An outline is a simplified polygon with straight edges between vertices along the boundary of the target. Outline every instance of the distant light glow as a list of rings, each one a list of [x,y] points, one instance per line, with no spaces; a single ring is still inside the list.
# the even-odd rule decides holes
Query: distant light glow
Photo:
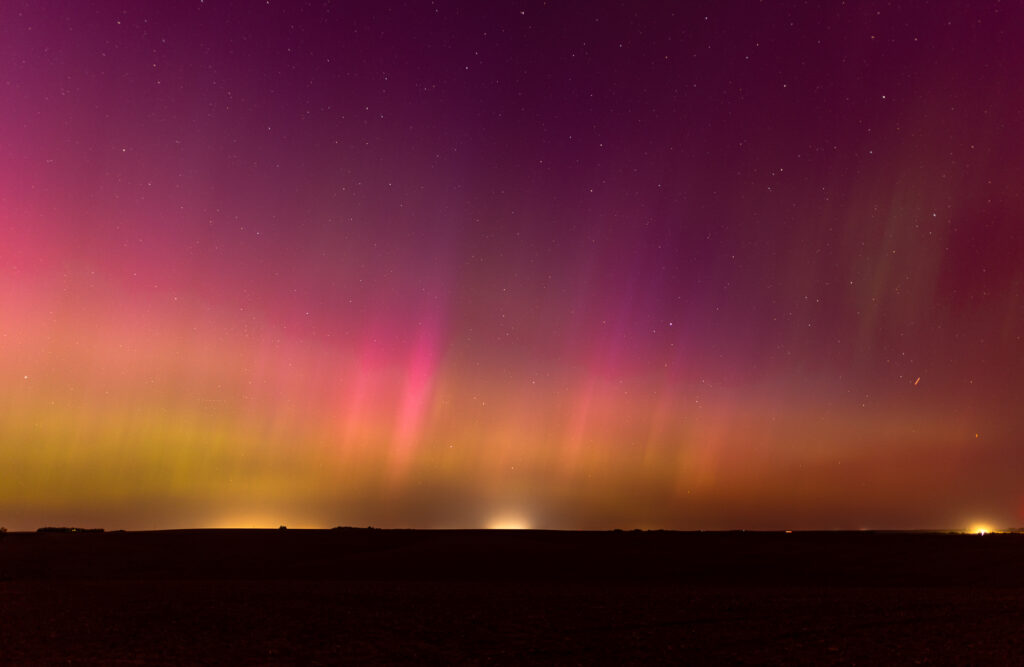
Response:
[[[984,535],[994,532],[990,526],[986,524],[974,524],[968,531],[969,534]]]
[[[207,525],[199,526],[202,528],[233,529],[263,529],[278,528],[283,525],[288,525],[295,528],[304,527],[297,525],[291,524],[271,514],[241,512],[234,514],[227,514],[212,520]]]
[[[491,530],[529,530],[531,526],[530,522],[522,516],[508,515],[493,518],[487,525],[487,528]]]

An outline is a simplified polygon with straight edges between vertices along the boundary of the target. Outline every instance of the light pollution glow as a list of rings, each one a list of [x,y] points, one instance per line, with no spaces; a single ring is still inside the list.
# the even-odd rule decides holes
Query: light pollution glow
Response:
[[[1021,481],[1024,253],[1019,82],[1024,65],[1014,22],[987,3],[915,10],[792,7],[790,12],[718,4],[686,9],[599,2],[571,15],[540,3],[375,9],[372,4],[323,9],[232,2],[158,7],[108,1],[55,9],[14,1],[0,9],[0,317],[0,523],[17,530],[57,523],[131,529],[228,525],[597,528],[905,528],[965,526],[982,514],[998,525],[1024,524]]]

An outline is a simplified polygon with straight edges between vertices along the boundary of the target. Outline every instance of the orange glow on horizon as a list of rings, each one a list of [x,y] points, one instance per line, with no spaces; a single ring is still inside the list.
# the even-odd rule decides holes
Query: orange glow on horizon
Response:
[[[524,517],[517,515],[499,515],[491,520],[485,527],[490,530],[527,530],[531,529],[530,522]]]

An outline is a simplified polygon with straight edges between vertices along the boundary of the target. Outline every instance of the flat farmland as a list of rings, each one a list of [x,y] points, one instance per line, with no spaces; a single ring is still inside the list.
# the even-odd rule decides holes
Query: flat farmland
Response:
[[[1015,534],[855,533],[452,531],[334,530],[224,530],[94,533],[12,533],[0,537],[0,662],[15,664],[175,664],[500,663],[879,664],[1020,663],[1024,658],[1024,536]]]

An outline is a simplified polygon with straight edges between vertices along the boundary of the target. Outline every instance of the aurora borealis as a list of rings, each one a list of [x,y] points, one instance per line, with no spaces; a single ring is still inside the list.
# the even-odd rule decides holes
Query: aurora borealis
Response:
[[[550,528],[919,528],[1024,524],[1024,353],[1024,95],[1024,7],[1011,3],[841,3],[247,2],[11,2],[0,8],[0,524],[19,530],[47,524],[129,528],[374,525],[431,528],[517,524]]]

